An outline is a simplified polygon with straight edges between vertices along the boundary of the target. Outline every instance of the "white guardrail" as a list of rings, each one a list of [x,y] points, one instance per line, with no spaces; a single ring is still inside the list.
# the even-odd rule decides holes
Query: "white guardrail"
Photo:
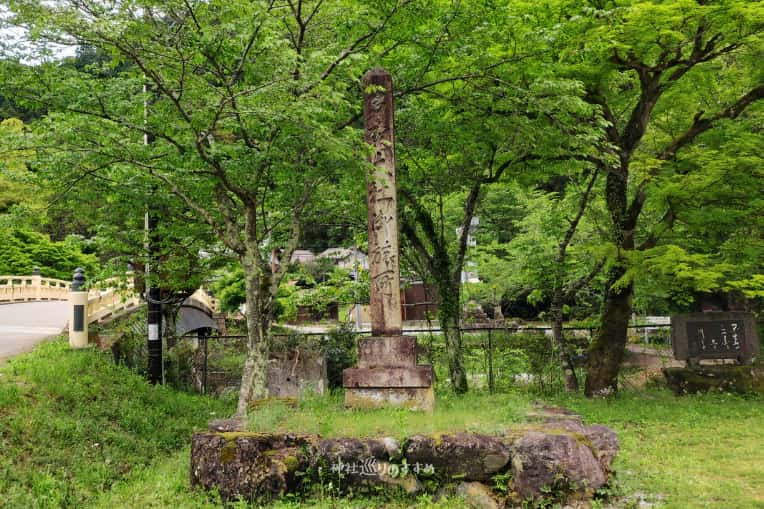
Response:
[[[43,301],[71,301],[71,282],[53,278],[48,278],[37,275],[22,276],[12,275],[1,275],[0,280],[0,303],[13,303]],[[112,278],[98,283],[96,288],[89,289],[87,303],[86,315],[88,323],[94,323],[118,315],[139,305],[141,300],[134,292],[133,279],[129,278],[126,282],[117,278]]]
[[[0,276],[0,303],[13,303],[43,301],[69,301],[71,308],[69,327],[69,335],[70,345],[74,348],[81,348],[88,345],[88,325],[117,317],[141,305],[141,296],[135,293],[133,277],[129,275],[126,279],[112,278],[92,284],[85,290],[85,278],[83,269],[76,269],[73,282],[43,277],[37,273],[27,276]],[[198,289],[192,296],[213,310],[218,310],[219,302],[202,289]]]
[[[5,275],[0,277],[0,303],[54,300],[68,300],[71,284],[71,282],[50,278],[42,277],[38,275],[22,276]]]
[[[105,287],[105,289],[93,288],[89,289],[88,293],[87,310],[86,314],[88,323],[93,323],[101,321],[105,319],[117,316],[139,305],[141,302],[140,296],[134,293],[134,285],[132,277],[125,282],[117,278],[112,278],[100,283],[99,286]]]

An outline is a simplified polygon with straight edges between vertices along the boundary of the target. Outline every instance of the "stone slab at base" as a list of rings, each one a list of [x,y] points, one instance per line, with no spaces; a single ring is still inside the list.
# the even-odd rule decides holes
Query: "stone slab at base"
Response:
[[[431,385],[430,387],[409,388],[345,388],[345,406],[348,407],[369,409],[395,407],[421,411],[433,411],[435,403],[434,390]]]
[[[758,361],[751,366],[741,365],[702,366],[691,368],[666,368],[662,370],[668,385],[676,395],[681,395],[712,391],[731,392],[744,394],[749,393],[764,394],[764,361]]]
[[[366,338],[359,340],[358,367],[343,369],[343,386],[345,390],[345,403],[346,407],[370,408],[395,407],[429,411],[434,408],[434,394],[433,390],[434,374],[432,366],[417,364],[417,339],[411,336],[391,335]]]
[[[348,368],[343,371],[343,387],[348,388],[423,388],[432,387],[434,378],[433,367],[424,365],[404,368],[374,367],[366,368]]]

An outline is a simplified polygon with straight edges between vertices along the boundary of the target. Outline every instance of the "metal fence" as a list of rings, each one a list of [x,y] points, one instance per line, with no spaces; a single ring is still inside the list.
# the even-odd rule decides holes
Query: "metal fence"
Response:
[[[563,385],[559,351],[553,344],[550,327],[504,327],[491,324],[487,326],[468,326],[461,328],[465,367],[471,387],[486,389],[491,392],[508,389],[512,386],[534,384],[543,392],[561,390]],[[209,386],[230,385],[238,383],[246,352],[246,335],[199,335],[199,347],[194,362],[199,377],[196,385],[206,394]],[[448,376],[447,352],[441,330],[436,328],[426,329],[406,329],[401,333],[418,337],[420,363],[433,364],[437,380],[446,380]],[[371,335],[369,331],[339,330],[326,332],[298,332],[273,335],[274,343],[287,347],[313,345],[318,347],[326,343],[331,333],[352,336],[351,347],[355,347],[358,338]],[[660,348],[670,348],[670,325],[643,324],[629,326],[629,342],[647,344]],[[597,329],[581,327],[564,327],[567,344],[572,345],[574,363],[580,367],[585,360],[586,347]]]

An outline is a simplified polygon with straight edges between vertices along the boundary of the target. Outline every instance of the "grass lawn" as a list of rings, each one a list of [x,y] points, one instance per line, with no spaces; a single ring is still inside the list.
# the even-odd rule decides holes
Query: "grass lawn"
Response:
[[[744,397],[722,394],[709,394],[677,398],[667,390],[652,390],[643,392],[626,392],[610,402],[586,400],[580,397],[562,398],[554,402],[572,409],[585,417],[586,422],[607,424],[617,432],[621,442],[621,451],[616,461],[619,482],[626,494],[640,492],[648,494],[652,500],[661,502],[655,507],[678,509],[703,508],[764,508],[764,397]]]
[[[418,433],[437,433],[455,431],[465,431],[489,434],[498,434],[523,420],[530,405],[527,395],[516,393],[495,394],[475,393],[461,398],[446,393],[438,398],[435,411],[430,413],[396,409],[361,410],[344,408],[343,394],[337,393],[327,396],[306,398],[296,407],[277,401],[253,411],[249,417],[250,430],[261,432],[283,431],[319,434],[326,437],[348,436],[369,437],[391,436],[400,439]]]
[[[0,508],[93,507],[107,509],[126,507],[155,508],[206,508],[223,507],[214,495],[189,491],[189,443],[192,430],[204,428],[208,418],[230,415],[234,403],[181,393],[165,387],[153,387],[131,371],[111,364],[110,356],[93,351],[70,351],[64,339],[47,344],[0,367]],[[638,495],[664,508],[764,508],[764,398],[745,398],[721,394],[676,398],[667,391],[655,389],[623,393],[611,401],[590,401],[580,397],[552,397],[548,402],[566,406],[585,416],[586,422],[607,424],[617,430],[623,447],[617,461],[617,490],[625,496],[613,506],[631,509]],[[493,434],[520,420],[536,396],[522,392],[492,395],[477,392],[460,397],[440,395],[434,415],[391,410],[368,412],[343,410],[340,395],[310,398],[295,408],[279,403],[255,411],[250,422],[253,429],[301,431],[328,435],[404,436],[417,432],[473,431]],[[278,509],[387,507],[392,508],[463,508],[460,499],[432,503],[426,494],[415,499],[334,499],[319,486],[311,500],[283,500],[271,506]]]

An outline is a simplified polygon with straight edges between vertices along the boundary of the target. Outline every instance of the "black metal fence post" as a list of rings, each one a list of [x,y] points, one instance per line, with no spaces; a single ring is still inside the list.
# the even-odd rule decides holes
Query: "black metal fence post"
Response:
[[[204,349],[203,372],[202,389],[202,393],[205,394],[207,393],[207,384],[208,362],[208,342],[209,336],[205,335],[203,339]]]
[[[488,375],[489,389],[489,393],[493,393],[495,388],[494,383],[493,358],[492,333],[492,329],[488,329],[488,350],[487,354],[488,358]]]

